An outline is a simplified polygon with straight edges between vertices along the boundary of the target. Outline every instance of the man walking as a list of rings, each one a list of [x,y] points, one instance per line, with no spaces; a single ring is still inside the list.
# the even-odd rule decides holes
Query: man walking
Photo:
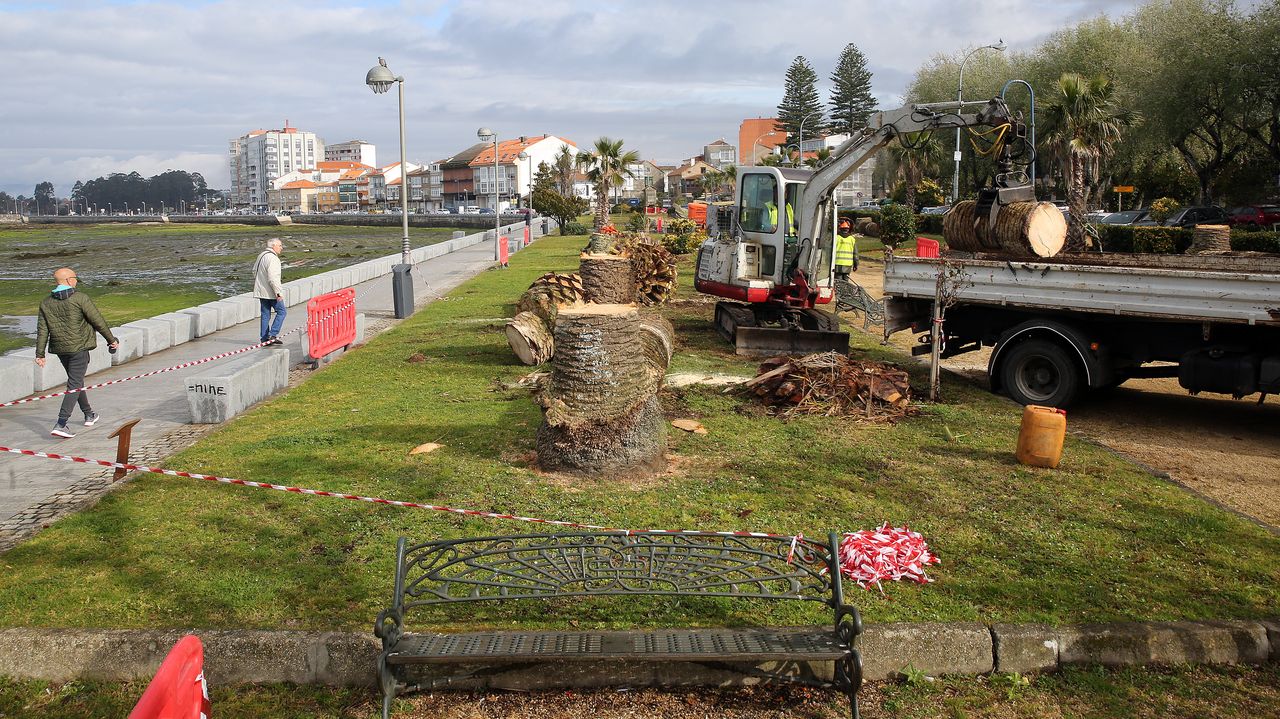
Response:
[[[72,393],[64,395],[56,424],[51,433],[54,437],[71,438],[75,436],[67,424],[73,410],[77,403],[84,414],[84,426],[92,426],[98,422],[100,416],[92,410],[85,391],[73,392],[84,387],[90,351],[96,348],[96,333],[104,336],[113,352],[118,348],[118,342],[111,332],[101,314],[88,296],[75,292],[78,281],[75,271],[62,267],[53,273],[57,286],[40,304],[37,325],[36,364],[43,368],[46,363],[46,349],[57,356],[67,373],[67,390]]]
[[[282,244],[279,238],[271,238],[267,244],[267,249],[260,253],[254,265],[254,296],[259,299],[261,309],[260,330],[261,342],[270,345],[279,345],[283,343],[278,336],[287,313],[281,281],[281,264],[279,255],[282,250]],[[274,309],[275,315],[273,323],[271,314]]]

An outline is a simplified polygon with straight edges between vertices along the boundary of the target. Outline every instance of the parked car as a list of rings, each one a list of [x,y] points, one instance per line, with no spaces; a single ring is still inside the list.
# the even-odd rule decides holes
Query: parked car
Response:
[[[1095,210],[1087,213],[1085,217],[1086,222],[1093,223],[1100,223],[1104,218],[1113,213],[1106,210]]]
[[[1137,209],[1133,210],[1116,212],[1108,214],[1099,221],[1100,224],[1109,225],[1132,225],[1137,221],[1143,219],[1147,214],[1147,209]]]
[[[478,214],[494,214],[494,209],[485,207],[487,208],[481,208],[478,210]]]
[[[950,206],[937,206],[933,207],[924,207],[920,210],[920,214],[925,215],[945,215],[950,210]]]
[[[1280,224],[1280,205],[1254,205],[1235,208],[1230,211],[1227,222],[1234,227],[1261,228],[1270,228],[1274,225]]]
[[[1202,207],[1188,207],[1177,211],[1162,223],[1158,223],[1148,215],[1142,219],[1133,223],[1136,226],[1151,226],[1160,225],[1174,227],[1194,227],[1200,224],[1226,224],[1228,218],[1226,213],[1222,208],[1215,206],[1204,206]]]

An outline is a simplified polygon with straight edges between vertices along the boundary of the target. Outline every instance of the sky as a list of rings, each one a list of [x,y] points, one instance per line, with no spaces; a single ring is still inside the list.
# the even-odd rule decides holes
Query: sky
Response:
[[[868,58],[875,94],[883,107],[897,107],[916,69],[937,54],[951,55],[1003,39],[1012,51],[1032,49],[1056,29],[1102,14],[1121,17],[1140,3],[1121,0],[916,0],[789,0],[784,3],[749,0],[646,0],[627,2],[564,0],[346,0],[224,0],[212,2],[0,2],[0,190],[31,196],[35,183],[49,179],[62,197],[76,180],[135,170],[147,176],[169,169],[200,171],[213,188],[228,188],[228,141],[250,130],[291,126],[318,133],[328,144],[360,138],[377,144],[380,165],[399,159],[396,94],[373,95],[363,80],[380,55],[405,80],[408,158],[420,162],[445,158],[475,142],[477,127],[493,127],[502,138],[550,133],[586,146],[599,136],[619,138],[646,158],[669,162],[699,154],[703,145],[722,137],[734,145],[742,118],[772,116],[782,96],[784,73],[795,56],[805,55],[819,73],[819,91],[825,102],[836,57],[847,43],[855,43]]]

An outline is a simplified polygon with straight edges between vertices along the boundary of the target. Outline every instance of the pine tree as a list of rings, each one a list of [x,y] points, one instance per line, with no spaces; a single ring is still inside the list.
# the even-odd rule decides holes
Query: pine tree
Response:
[[[832,122],[829,127],[832,132],[851,134],[863,128],[876,106],[876,101],[871,92],[871,73],[867,68],[866,58],[854,43],[850,43],[843,50],[831,78],[833,85],[830,102]]]
[[[806,134],[811,138],[818,136],[819,132],[825,125],[824,111],[816,89],[817,75],[813,68],[803,56],[797,56],[786,73],[784,98],[778,106],[778,124],[788,134],[787,143],[798,142],[802,122]]]

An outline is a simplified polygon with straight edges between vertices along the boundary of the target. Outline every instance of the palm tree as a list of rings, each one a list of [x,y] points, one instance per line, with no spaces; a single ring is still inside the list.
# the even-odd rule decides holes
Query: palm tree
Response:
[[[896,175],[902,179],[906,193],[904,204],[914,210],[917,187],[926,174],[933,174],[938,170],[943,154],[942,142],[930,132],[928,133],[909,133],[899,137],[899,141],[890,147],[890,155],[894,158],[896,166]]]
[[[634,151],[623,152],[623,139],[613,140],[607,137],[600,137],[594,144],[594,148],[585,160],[588,179],[594,184],[596,197],[595,219],[594,226],[596,230],[608,224],[609,206],[609,195],[611,187],[634,175],[628,166],[640,161],[639,155]]]
[[[830,159],[831,153],[831,149],[827,147],[823,147],[815,152],[815,157],[804,160],[804,164],[810,167],[815,168],[819,167],[824,164]]]
[[[1114,98],[1114,87],[1104,75],[1086,78],[1076,73],[1064,73],[1054,87],[1056,95],[1046,106],[1046,142],[1062,161],[1067,183],[1069,219],[1066,249],[1072,251],[1084,251],[1084,219],[1087,197],[1086,173],[1097,178],[1101,162],[1114,154],[1116,144],[1125,129],[1136,125],[1141,117],[1133,111],[1119,107]]]
[[[725,183],[726,177],[723,172],[714,168],[705,171],[700,178],[704,193],[709,196],[718,194],[720,190]]]

